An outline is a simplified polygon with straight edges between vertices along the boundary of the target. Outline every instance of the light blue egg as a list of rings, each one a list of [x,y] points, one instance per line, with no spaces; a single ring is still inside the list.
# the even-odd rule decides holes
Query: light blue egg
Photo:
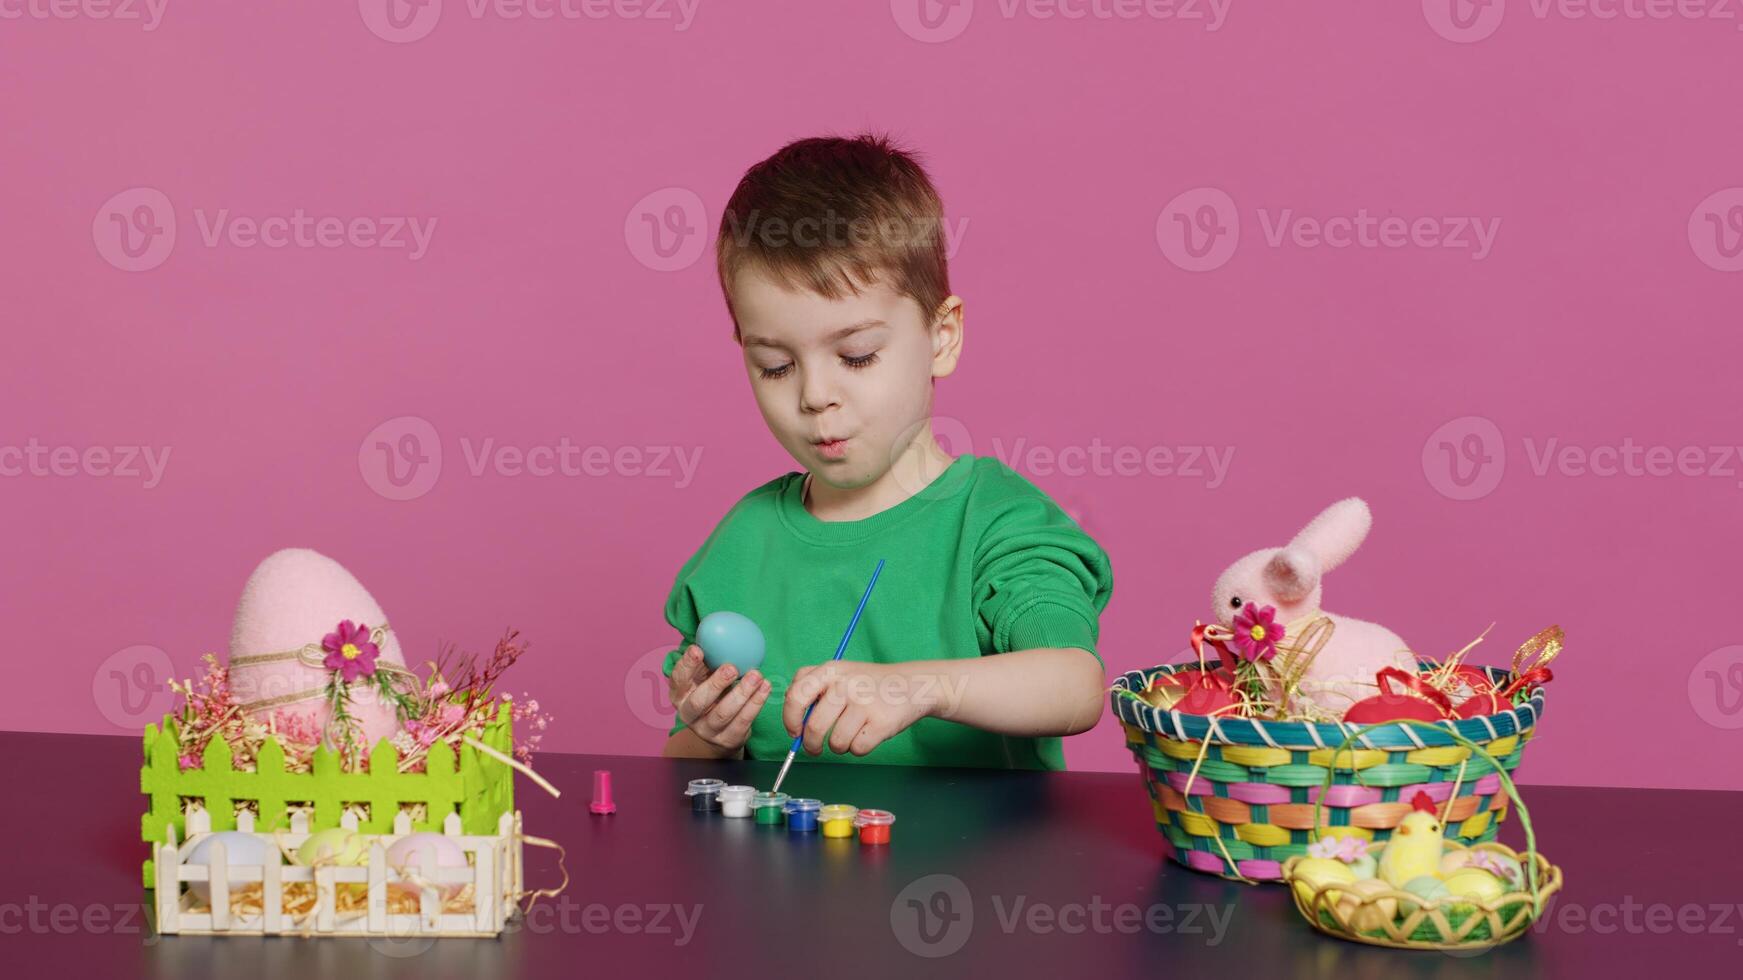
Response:
[[[208,865],[212,860],[213,845],[221,843],[225,850],[225,863],[227,867],[258,867],[268,864],[282,864],[282,855],[271,842],[255,834],[236,831],[212,833],[194,845],[185,862],[190,865]],[[203,901],[208,899],[209,892],[207,882],[189,882],[189,889]],[[228,876],[232,890],[242,885],[243,881],[233,875]]]
[[[696,641],[703,651],[705,662],[710,669],[717,669],[729,663],[735,666],[740,676],[760,666],[765,656],[765,640],[762,632],[755,622],[741,614],[729,611],[716,611],[704,617],[697,628]]]
[[[1443,881],[1431,875],[1424,875],[1408,880],[1401,889],[1432,904],[1451,898],[1451,893]],[[1412,902],[1401,900],[1399,904],[1401,912],[1407,915],[1415,911],[1418,906]]]

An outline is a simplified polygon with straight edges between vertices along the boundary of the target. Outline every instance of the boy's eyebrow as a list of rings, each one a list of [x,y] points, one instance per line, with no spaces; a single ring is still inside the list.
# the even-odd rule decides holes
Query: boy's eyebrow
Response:
[[[886,326],[886,322],[880,319],[869,319],[840,329],[823,338],[824,342],[839,340],[858,332],[875,327]],[[758,346],[781,347],[780,343],[772,339],[748,334],[744,339],[745,346]]]

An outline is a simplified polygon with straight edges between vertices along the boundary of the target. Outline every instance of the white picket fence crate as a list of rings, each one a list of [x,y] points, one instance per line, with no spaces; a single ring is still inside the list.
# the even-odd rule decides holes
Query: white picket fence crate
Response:
[[[459,815],[448,814],[442,831],[472,857],[467,868],[436,868],[425,850],[425,867],[409,870],[421,880],[418,915],[388,913],[388,883],[408,881],[387,864],[386,849],[411,831],[409,816],[396,815],[393,834],[368,835],[368,862],[357,866],[228,865],[222,844],[212,846],[209,864],[186,865],[186,855],[210,833],[210,816],[200,808],[188,807],[184,821],[190,836],[178,846],[172,825],[168,842],[156,848],[155,899],[160,934],[428,937],[497,937],[508,919],[518,914],[518,899],[523,893],[523,856],[520,812],[503,813],[495,836],[463,835]],[[284,885],[313,882],[318,901],[311,913],[294,916],[283,912]],[[280,843],[293,852],[309,837],[305,813],[293,814],[290,831],[258,835],[276,851]],[[256,882],[262,883],[262,913],[248,916],[231,910],[230,890]],[[472,884],[472,911],[463,913],[446,913],[436,886],[462,886]],[[367,884],[367,911],[348,914],[337,909],[338,885]],[[181,886],[189,882],[208,882],[209,901],[203,902]],[[254,834],[252,813],[238,813],[238,831]],[[341,825],[356,831],[356,816],[346,812]],[[210,911],[191,911],[204,904]]]

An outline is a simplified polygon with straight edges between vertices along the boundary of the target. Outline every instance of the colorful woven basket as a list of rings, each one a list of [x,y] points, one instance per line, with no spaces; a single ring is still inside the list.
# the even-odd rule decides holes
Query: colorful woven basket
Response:
[[[1479,745],[1509,773],[1515,769],[1543,711],[1543,689],[1533,687],[1513,709],[1492,715],[1426,725],[1286,722],[1186,714],[1154,707],[1137,698],[1157,677],[1198,664],[1192,662],[1127,672],[1114,683],[1110,699],[1140,770],[1168,855],[1190,868],[1242,881],[1278,881],[1284,860],[1307,854],[1317,803],[1324,803],[1319,819],[1326,835],[1348,834],[1383,843],[1412,807],[1410,801],[1419,790],[1439,804],[1454,799],[1447,816],[1448,838],[1469,846],[1493,840],[1509,803],[1493,764],[1436,729],[1446,728]],[[1509,675],[1507,668],[1484,667],[1498,683]],[[1337,750],[1357,729],[1351,749]]]

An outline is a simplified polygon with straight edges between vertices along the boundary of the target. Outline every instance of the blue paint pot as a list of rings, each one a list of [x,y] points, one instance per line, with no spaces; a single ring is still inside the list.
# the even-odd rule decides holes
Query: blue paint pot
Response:
[[[789,799],[785,807],[789,832],[800,833],[816,832],[818,828],[818,818],[822,805],[821,800],[809,798]]]

